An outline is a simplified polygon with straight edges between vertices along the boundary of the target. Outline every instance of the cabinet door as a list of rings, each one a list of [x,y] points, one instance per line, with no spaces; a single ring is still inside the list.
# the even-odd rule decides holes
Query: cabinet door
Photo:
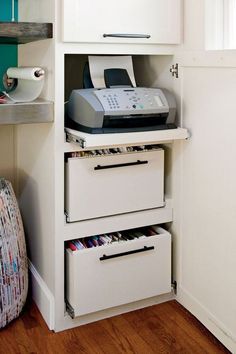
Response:
[[[220,340],[231,350],[236,354],[236,303],[235,299],[236,289],[236,279],[235,275],[236,263],[236,182],[236,141],[235,137],[236,125],[235,113],[236,109],[235,91],[236,69],[232,67],[236,60],[235,54],[230,58],[226,54],[202,53],[195,55],[188,53],[180,59],[180,79],[175,81],[180,84],[183,106],[182,116],[184,126],[190,130],[191,134],[189,141],[184,142],[178,158],[181,165],[181,185],[178,189],[181,202],[181,223],[178,233],[179,237],[174,249],[178,249],[178,300],[196,316]],[[224,64],[219,65],[220,58],[225,60]]]
[[[70,42],[130,43],[165,44],[175,44],[180,42],[181,32],[181,4],[182,0],[127,0],[96,0],[63,0],[63,41]]]

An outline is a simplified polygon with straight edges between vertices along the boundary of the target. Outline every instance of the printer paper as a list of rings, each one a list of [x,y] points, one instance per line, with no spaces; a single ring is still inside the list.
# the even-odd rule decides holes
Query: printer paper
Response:
[[[136,83],[134,74],[132,58],[131,56],[90,56],[88,57],[89,61],[89,64],[91,77],[93,84],[95,88],[104,88],[106,87],[104,79],[104,70],[106,69],[117,68],[126,69],[130,77],[132,83],[134,87],[136,87]]]

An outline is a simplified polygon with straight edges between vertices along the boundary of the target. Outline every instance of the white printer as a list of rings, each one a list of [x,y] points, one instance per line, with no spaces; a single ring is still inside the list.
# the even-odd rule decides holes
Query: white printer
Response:
[[[115,68],[104,70],[104,79],[106,84],[106,88],[94,88],[91,81],[89,69],[85,67],[84,76],[84,89],[73,90],[66,106],[66,126],[73,129],[95,134],[108,133],[115,133],[167,129],[172,129],[176,128],[175,122],[176,112],[176,102],[174,96],[167,90],[156,88],[133,87],[131,80],[126,70]]]
[[[176,103],[173,95],[166,90],[156,88],[128,87],[122,88],[86,89],[73,90],[70,96],[66,111],[67,117],[67,126],[74,129],[95,134],[110,133],[170,129],[176,128],[175,122],[176,110]]]

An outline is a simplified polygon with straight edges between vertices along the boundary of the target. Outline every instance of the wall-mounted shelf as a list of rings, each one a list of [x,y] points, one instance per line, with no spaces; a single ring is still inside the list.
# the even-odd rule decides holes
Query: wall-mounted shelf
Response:
[[[8,125],[36,123],[42,123],[53,122],[54,118],[53,110],[53,102],[47,101],[40,99],[38,99],[33,102],[29,103],[9,103],[0,105],[0,125]]]
[[[20,22],[0,22],[0,44],[23,44],[35,41],[51,38],[53,37],[53,27],[52,23],[42,23]]]

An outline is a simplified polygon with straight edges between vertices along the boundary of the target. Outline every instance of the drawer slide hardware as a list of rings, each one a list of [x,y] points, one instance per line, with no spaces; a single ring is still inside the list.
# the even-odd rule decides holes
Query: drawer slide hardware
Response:
[[[74,135],[67,132],[66,133],[66,140],[68,143],[72,143],[77,144],[82,148],[84,149],[86,144],[86,141],[82,138]]]
[[[95,168],[94,166],[94,170],[100,170],[116,168],[132,166],[148,164],[148,161],[142,161],[138,160],[137,162],[133,162],[120,164],[106,165],[105,166],[97,165]]]
[[[66,300],[66,308],[67,312],[72,319],[76,318],[75,317],[75,313],[73,308]]]
[[[177,292],[177,281],[173,281],[172,286],[173,290],[176,296]]]
[[[140,249],[134,250],[133,250],[121,253],[110,255],[102,255],[104,256],[100,257],[100,261],[105,261],[110,259],[117,258],[134,254],[139,253],[141,253],[151,251],[155,249],[155,247],[153,246],[149,246],[151,247],[143,246],[145,247]]]

